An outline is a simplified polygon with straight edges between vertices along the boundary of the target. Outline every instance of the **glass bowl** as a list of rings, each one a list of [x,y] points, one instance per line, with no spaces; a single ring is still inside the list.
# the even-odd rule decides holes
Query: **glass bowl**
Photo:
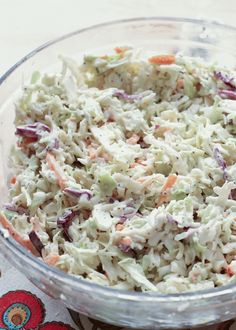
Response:
[[[10,146],[15,142],[14,131],[14,101],[17,96],[17,90],[27,82],[33,71],[56,70],[59,66],[58,54],[65,54],[80,59],[84,53],[99,53],[104,54],[115,46],[131,44],[135,47],[141,47],[155,53],[173,53],[180,52],[187,55],[200,57],[207,61],[221,61],[230,66],[234,66],[236,62],[236,28],[231,27],[217,23],[198,20],[175,18],[151,17],[117,21],[98,25],[69,34],[42,46],[27,55],[6,72],[0,79],[0,156],[0,199],[3,204],[7,199],[7,179],[9,172],[7,160],[9,156]],[[39,288],[52,297],[63,301],[68,308],[105,322],[125,327],[145,329],[181,328],[214,323],[226,320],[236,316],[236,285],[232,285],[193,293],[163,295],[154,293],[126,292],[100,286],[77,278],[50,267],[29,253],[11,238],[4,235],[4,231],[0,229],[0,252],[18,269]]]

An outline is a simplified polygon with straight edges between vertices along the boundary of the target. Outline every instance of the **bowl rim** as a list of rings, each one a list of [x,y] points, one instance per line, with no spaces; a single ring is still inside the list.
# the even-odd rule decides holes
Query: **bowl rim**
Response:
[[[43,262],[41,259],[36,257],[23,247],[7,234],[5,229],[0,228],[0,240],[10,251],[15,253],[22,261],[30,264],[33,268],[42,273],[47,277],[53,278],[68,285],[71,284],[71,288],[76,291],[94,292],[96,289],[96,293],[104,297],[112,297],[116,296],[118,299],[143,303],[143,301],[148,302],[159,302],[163,303],[178,302],[188,302],[219,297],[220,296],[236,293],[236,284],[230,284],[199,291],[186,292],[180,293],[166,294],[154,292],[135,292],[116,289],[100,285],[64,272],[55,267],[52,267]],[[114,20],[97,24],[84,28],[76,30],[49,41],[36,48],[23,57],[5,72],[0,78],[0,87],[8,77],[20,66],[29,59],[46,48],[62,41],[84,32],[104,27],[126,23],[144,22],[151,21],[160,21],[167,22],[167,21],[183,23],[183,22],[195,24],[198,26],[217,28],[236,33],[236,27],[213,20],[197,19],[180,17],[162,16],[148,16],[144,17],[139,17]]]

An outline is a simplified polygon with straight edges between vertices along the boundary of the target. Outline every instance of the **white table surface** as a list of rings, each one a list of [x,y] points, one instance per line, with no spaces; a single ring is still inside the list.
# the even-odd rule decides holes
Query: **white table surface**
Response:
[[[0,75],[19,59],[31,50],[43,43],[49,40],[71,31],[95,24],[116,19],[146,16],[175,16],[205,18],[224,22],[228,24],[236,25],[235,17],[236,7],[236,1],[234,0],[164,0],[60,0],[0,0]]]

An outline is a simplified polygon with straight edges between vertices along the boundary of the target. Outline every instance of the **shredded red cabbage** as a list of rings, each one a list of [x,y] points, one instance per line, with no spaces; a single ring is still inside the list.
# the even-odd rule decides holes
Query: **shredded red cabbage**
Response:
[[[88,200],[90,200],[92,196],[92,192],[90,190],[84,189],[79,190],[74,188],[65,188],[64,191],[66,193],[69,195],[71,195],[77,197],[82,197],[80,196],[84,195],[86,196]]]
[[[233,78],[228,77],[227,74],[225,74],[220,71],[214,71],[214,74],[215,78],[220,80],[226,85],[233,89],[236,89],[236,85],[233,82]]]
[[[228,90],[224,90],[222,89],[218,91],[219,96],[224,99],[227,99],[236,100],[236,91]]]
[[[125,222],[129,219],[133,217],[134,215],[138,214],[138,210],[137,207],[135,207],[130,201],[123,210],[123,214],[121,215],[119,219],[119,223],[123,224]],[[143,216],[140,214],[139,214],[139,215]]]
[[[17,206],[13,204],[7,203],[9,204],[5,204],[4,207],[7,210],[18,213],[18,214],[23,215],[21,214],[25,214],[27,213],[27,209],[21,206]]]
[[[35,248],[40,254],[41,256],[41,252],[44,247],[44,246],[40,239],[35,231],[31,231],[28,236],[29,236],[30,241],[31,241]]]
[[[39,122],[35,123],[17,127],[16,130],[15,134],[21,136],[21,137],[38,138],[40,137],[42,131],[45,131],[50,132],[50,128],[46,125]]]
[[[68,230],[70,226],[72,223],[73,218],[79,213],[76,212],[71,210],[67,210],[62,216],[57,219],[57,227],[64,230],[63,231],[65,237],[68,241],[72,242],[73,240],[69,234]]]
[[[222,156],[218,147],[215,147],[213,151],[214,153],[214,157],[221,169],[222,169],[223,173],[223,179],[226,180],[227,180],[228,177],[227,172],[227,166],[225,161]]]
[[[59,140],[55,138],[47,147],[46,150],[49,151],[55,150],[59,149]]]
[[[231,190],[230,195],[230,199],[235,200],[236,200],[236,188],[235,188]]]
[[[122,252],[127,253],[131,251],[132,249],[130,245],[123,244],[119,244],[118,247]]]
[[[143,97],[139,94],[134,94],[130,95],[126,93],[122,90],[116,90],[113,95],[121,99],[123,99],[127,101],[132,101],[139,100]]]
[[[60,144],[59,146],[59,140],[57,139],[55,139],[52,146],[53,149],[59,149]]]

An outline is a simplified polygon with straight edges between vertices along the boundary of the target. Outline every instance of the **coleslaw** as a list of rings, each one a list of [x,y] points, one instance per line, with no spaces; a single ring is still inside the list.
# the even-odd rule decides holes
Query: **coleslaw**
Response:
[[[144,53],[128,47],[117,47],[112,55],[85,55],[83,63],[79,65],[75,60],[61,56],[62,72],[51,74],[35,72],[29,85],[25,86],[16,106],[16,128],[17,144],[13,147],[10,160],[13,173],[9,183],[10,202],[3,207],[0,216],[0,223],[18,242],[47,263],[73,275],[103,285],[126,290],[153,291],[172,293],[205,289],[236,282],[236,99],[236,73],[217,64],[206,63],[199,59],[179,55],[157,55],[147,58]]]

